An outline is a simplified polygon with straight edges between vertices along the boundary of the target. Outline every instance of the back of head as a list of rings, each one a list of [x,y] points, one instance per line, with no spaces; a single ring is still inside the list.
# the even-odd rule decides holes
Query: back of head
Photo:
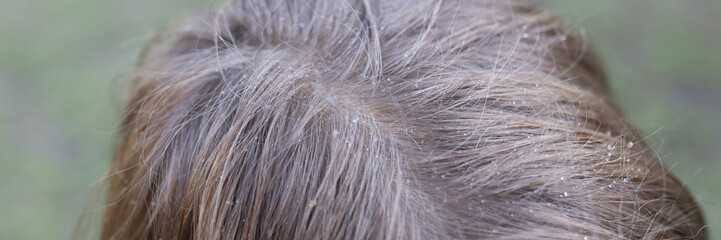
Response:
[[[221,8],[210,18],[181,21],[159,35],[148,48],[134,73],[133,94],[123,118],[120,140],[109,177],[110,186],[102,234],[103,239],[208,239],[253,238],[303,239],[354,238],[373,239],[528,238],[577,239],[704,238],[703,219],[692,197],[674,177],[667,173],[609,99],[603,75],[582,31],[577,31],[549,15],[515,1],[405,1],[240,0]]]

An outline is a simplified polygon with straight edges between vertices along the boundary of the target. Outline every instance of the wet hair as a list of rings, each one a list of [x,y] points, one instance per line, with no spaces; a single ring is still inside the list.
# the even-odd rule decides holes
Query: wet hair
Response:
[[[217,8],[209,17],[185,19],[167,27],[148,45],[132,75],[131,97],[122,119],[117,148],[107,180],[109,186],[102,226],[101,239],[471,239],[480,238],[507,239],[672,239],[705,238],[703,217],[691,194],[663,166],[610,99],[603,72],[583,30],[578,30],[544,12],[518,1],[325,0],[238,0]]]

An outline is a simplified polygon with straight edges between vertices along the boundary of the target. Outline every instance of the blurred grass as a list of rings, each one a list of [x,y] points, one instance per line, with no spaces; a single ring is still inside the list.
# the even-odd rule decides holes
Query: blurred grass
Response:
[[[192,11],[199,12],[207,11],[215,1],[208,0],[102,1],[85,0],[33,1],[10,0],[0,4],[0,203],[0,239],[67,239],[92,190],[109,165],[115,122],[122,105],[119,95],[126,84],[120,75],[131,68],[142,45],[163,25]],[[688,1],[659,0],[631,1],[614,0],[600,1],[543,0],[533,1],[585,29],[603,57],[616,99],[632,122],[641,129],[661,159],[691,190],[703,206],[710,229],[716,239],[721,239],[721,174],[716,174],[721,168],[721,62],[721,27],[721,1],[708,0]]]

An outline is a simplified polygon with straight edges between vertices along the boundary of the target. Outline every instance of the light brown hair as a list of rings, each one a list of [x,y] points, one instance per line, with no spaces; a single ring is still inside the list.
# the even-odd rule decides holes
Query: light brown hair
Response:
[[[132,96],[123,116],[117,149],[108,177],[109,187],[101,238],[118,239],[478,239],[610,239],[705,238],[703,218],[691,194],[662,166],[610,99],[604,76],[584,33],[547,14],[517,1],[239,0],[219,8],[211,17],[179,21],[157,36],[144,53],[133,76]]]

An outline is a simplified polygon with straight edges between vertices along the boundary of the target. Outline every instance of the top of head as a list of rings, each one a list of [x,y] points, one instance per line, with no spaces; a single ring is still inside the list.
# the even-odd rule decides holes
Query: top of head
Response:
[[[515,1],[361,1],[254,0],[233,2],[207,19],[190,19],[173,25],[150,44],[136,70],[133,94],[124,116],[119,145],[109,179],[111,183],[103,238],[197,238],[201,239],[250,238],[440,238],[618,238],[703,237],[703,220],[693,199],[647,150],[641,139],[608,98],[603,75],[583,33],[546,14]]]

